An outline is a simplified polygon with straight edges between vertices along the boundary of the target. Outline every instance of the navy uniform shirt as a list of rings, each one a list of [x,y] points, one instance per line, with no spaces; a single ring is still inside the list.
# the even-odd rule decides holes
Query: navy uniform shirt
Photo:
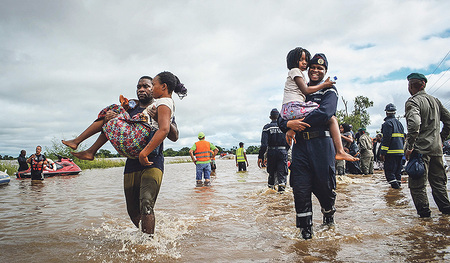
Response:
[[[268,146],[269,147],[286,147],[286,151],[289,147],[289,146],[286,141],[286,134],[282,132],[280,128],[278,126],[277,121],[273,121],[270,123],[266,124],[263,128],[261,139],[261,145],[258,158],[264,160],[264,154],[266,151]]]
[[[395,118],[395,116],[387,116],[384,120],[386,121],[382,125],[381,131],[383,135],[381,145],[381,155],[391,154],[396,155],[403,155],[404,153],[403,149],[405,140],[404,135],[404,128],[400,121]]]

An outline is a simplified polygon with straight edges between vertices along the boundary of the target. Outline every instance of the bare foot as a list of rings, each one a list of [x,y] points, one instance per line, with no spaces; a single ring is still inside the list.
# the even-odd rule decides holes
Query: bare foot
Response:
[[[67,146],[74,150],[76,150],[78,146],[78,144],[73,141],[75,140],[61,140],[62,143]]]
[[[357,161],[360,159],[358,158],[357,158],[345,152],[341,153],[337,153],[335,156],[335,159],[338,160],[344,160],[354,162],[352,161]]]
[[[71,152],[74,156],[81,160],[94,160],[94,154],[91,153],[86,151],[83,151],[79,152]]]

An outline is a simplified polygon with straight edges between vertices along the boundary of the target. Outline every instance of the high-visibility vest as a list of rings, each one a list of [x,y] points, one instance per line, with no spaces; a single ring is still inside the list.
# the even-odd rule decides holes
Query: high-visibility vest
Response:
[[[210,144],[208,141],[202,140],[195,143],[196,147],[196,149],[194,152],[195,158],[196,156],[197,161],[202,162],[211,160],[210,159]]]
[[[244,152],[244,148],[238,148],[236,151],[236,158],[237,162],[245,162]]]

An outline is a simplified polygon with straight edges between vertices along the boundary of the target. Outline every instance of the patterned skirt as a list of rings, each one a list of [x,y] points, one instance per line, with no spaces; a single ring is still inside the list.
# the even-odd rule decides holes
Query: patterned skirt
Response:
[[[286,120],[300,119],[306,117],[308,114],[314,110],[319,107],[319,104],[310,101],[306,102],[303,102],[293,101],[282,105],[281,117]]]
[[[139,157],[139,153],[142,151],[153,136],[155,132],[150,127],[147,122],[143,121],[141,116],[139,113],[132,118],[121,105],[113,104],[103,109],[98,115],[98,120],[104,118],[108,110],[112,110],[119,114],[116,118],[112,119],[102,126],[103,132],[120,155],[129,158],[136,159]],[[151,153],[154,154],[159,150],[159,146]]]

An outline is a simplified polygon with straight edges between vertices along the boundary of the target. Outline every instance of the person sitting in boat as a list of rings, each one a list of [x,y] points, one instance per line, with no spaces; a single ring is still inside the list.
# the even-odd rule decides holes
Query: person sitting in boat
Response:
[[[27,163],[31,163],[31,180],[44,180],[43,169],[45,164],[47,164],[47,160],[45,156],[41,153],[42,147],[37,145],[36,149],[36,153],[32,155],[27,159]]]
[[[79,136],[72,140],[62,140],[63,144],[75,150],[82,141],[99,132],[101,133],[96,141],[90,148],[85,151],[79,152],[71,152],[75,157],[85,160],[93,160],[97,151],[109,140],[119,154],[125,157],[139,160],[142,166],[151,165],[146,156],[153,155],[157,155],[159,151],[159,146],[166,137],[174,117],[175,106],[172,97],[172,92],[177,93],[181,99],[187,95],[187,90],[175,75],[169,72],[161,72],[153,80],[153,96],[156,100],[143,112],[131,118],[127,110],[135,107],[136,103],[132,100],[130,101],[121,95],[120,98],[121,105],[114,104],[103,109],[99,114],[97,119],[83,132]],[[110,120],[106,114],[112,110],[119,114],[117,117]],[[167,78],[175,80],[169,84],[165,82]],[[154,115],[154,119],[150,117]]]

